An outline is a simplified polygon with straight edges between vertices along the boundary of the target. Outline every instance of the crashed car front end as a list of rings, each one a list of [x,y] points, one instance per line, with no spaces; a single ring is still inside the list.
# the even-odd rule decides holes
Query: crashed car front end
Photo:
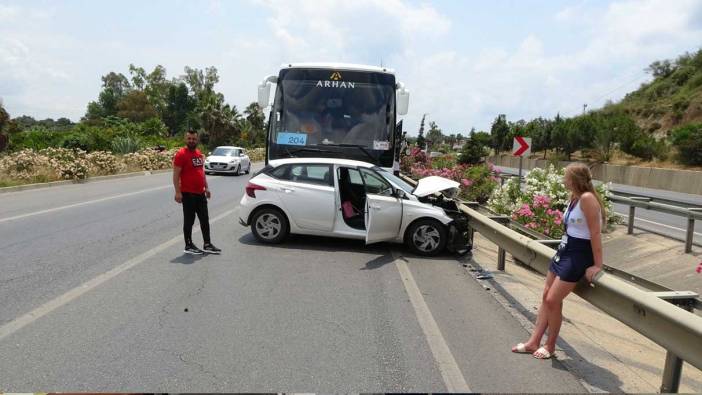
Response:
[[[460,202],[457,197],[459,183],[442,177],[434,176],[421,179],[413,192],[420,202],[440,208],[453,220],[447,224],[449,236],[446,248],[450,251],[458,253],[462,255],[472,251],[472,236],[469,225],[469,216],[462,212],[459,208]]]

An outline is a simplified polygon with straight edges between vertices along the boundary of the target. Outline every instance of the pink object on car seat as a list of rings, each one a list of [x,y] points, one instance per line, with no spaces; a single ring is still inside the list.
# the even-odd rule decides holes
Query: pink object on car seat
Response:
[[[360,212],[354,208],[351,202],[349,201],[345,201],[341,203],[343,217],[346,219],[353,217],[360,214]]]

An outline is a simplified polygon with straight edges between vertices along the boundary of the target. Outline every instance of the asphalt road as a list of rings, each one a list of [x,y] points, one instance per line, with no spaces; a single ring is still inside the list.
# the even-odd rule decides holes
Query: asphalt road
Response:
[[[584,392],[580,382],[557,361],[543,361],[509,352],[510,345],[526,339],[527,333],[451,255],[429,260],[408,256],[402,246],[383,244],[367,246],[358,241],[294,236],[281,246],[257,245],[248,229],[237,224],[238,205],[247,177],[208,177],[214,195],[209,205],[214,243],[225,251],[219,256],[192,257],[183,254],[181,209],[173,200],[169,173],[82,184],[0,194],[0,391],[203,392],[337,392],[442,392],[448,390],[499,392]]]
[[[635,212],[635,227],[644,230],[656,233],[683,241],[686,239],[687,219],[683,217],[655,211],[637,208]],[[679,206],[686,207],[702,207],[702,196],[655,189],[645,188],[619,184],[612,184],[612,190],[616,192],[622,192],[628,195],[637,195],[653,197],[663,200],[663,203],[670,204],[674,201],[680,202]],[[695,233],[693,237],[693,242],[697,245],[702,246],[702,221],[695,221]],[[623,220],[626,224],[629,212],[629,206],[622,204],[614,204],[613,207],[615,212],[624,216]],[[518,169],[496,166],[508,174],[518,174]]]

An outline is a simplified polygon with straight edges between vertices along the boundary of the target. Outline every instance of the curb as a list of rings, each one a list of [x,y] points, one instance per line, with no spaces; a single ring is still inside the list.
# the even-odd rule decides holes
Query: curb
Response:
[[[69,180],[30,184],[24,185],[5,187],[0,188],[0,194],[5,193],[46,188],[70,184],[83,184],[93,182],[113,179],[126,178],[138,176],[146,176],[170,172],[173,170],[171,169],[161,169],[163,170],[143,171],[102,176],[91,177],[81,180]]]

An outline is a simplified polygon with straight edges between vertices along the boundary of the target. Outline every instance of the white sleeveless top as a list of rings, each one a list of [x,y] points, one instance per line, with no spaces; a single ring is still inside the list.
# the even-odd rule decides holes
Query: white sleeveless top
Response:
[[[578,238],[590,240],[591,236],[585,216],[580,206],[580,199],[579,199],[569,214],[567,207],[563,217],[565,222],[566,217],[568,218],[567,231],[567,235]],[[600,214],[598,216],[601,224],[602,220]]]

